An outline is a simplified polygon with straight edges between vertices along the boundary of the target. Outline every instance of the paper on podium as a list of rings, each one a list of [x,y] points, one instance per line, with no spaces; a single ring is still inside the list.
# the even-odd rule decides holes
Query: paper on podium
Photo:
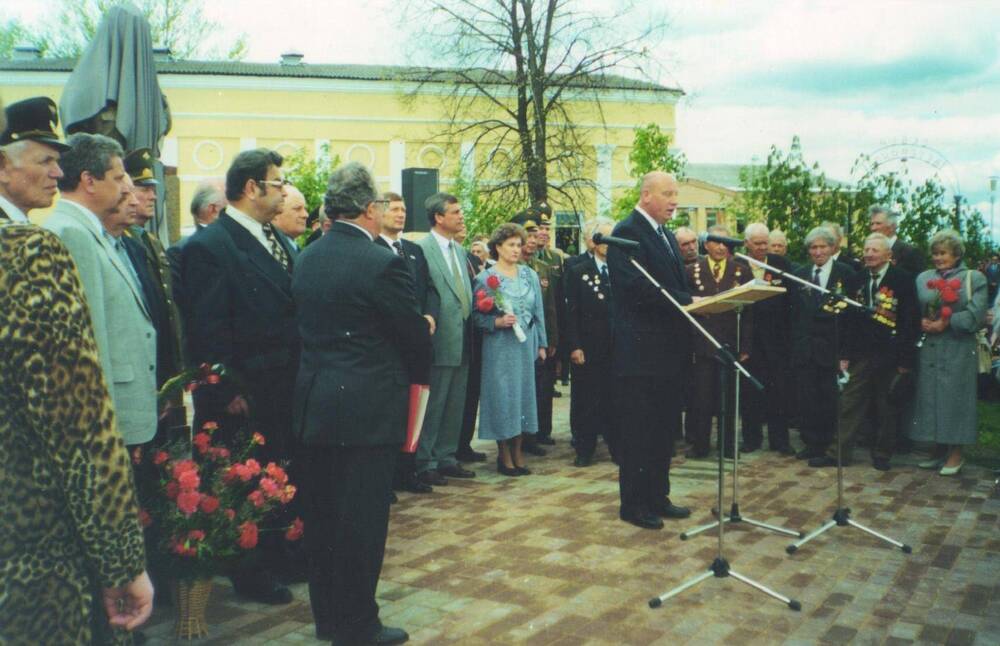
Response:
[[[417,384],[411,384],[409,391],[409,412],[406,439],[401,451],[407,453],[414,453],[418,443],[427,407],[430,389],[429,385]]]
[[[750,281],[740,286],[712,296],[703,298],[691,304],[684,306],[685,311],[701,315],[722,313],[732,310],[741,305],[747,305],[785,293],[786,288],[773,286],[755,281]]]

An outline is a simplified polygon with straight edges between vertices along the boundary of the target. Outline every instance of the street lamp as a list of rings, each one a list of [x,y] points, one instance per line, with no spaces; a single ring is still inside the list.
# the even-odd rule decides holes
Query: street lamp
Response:
[[[994,223],[996,198],[998,183],[1000,180],[1000,176],[996,175],[989,176],[990,200],[990,237],[994,238]]]

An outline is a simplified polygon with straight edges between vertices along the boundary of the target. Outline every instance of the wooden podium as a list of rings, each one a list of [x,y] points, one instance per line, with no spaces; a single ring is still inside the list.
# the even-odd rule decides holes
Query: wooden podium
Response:
[[[684,306],[685,310],[691,313],[702,315],[723,313],[735,309],[782,294],[788,291],[783,287],[776,287],[751,281],[737,287],[712,296],[702,298],[691,304]]]

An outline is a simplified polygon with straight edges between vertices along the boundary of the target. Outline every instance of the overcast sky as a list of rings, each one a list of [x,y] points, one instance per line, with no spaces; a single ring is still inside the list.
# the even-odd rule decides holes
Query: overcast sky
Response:
[[[829,176],[849,181],[855,157],[899,141],[915,142],[933,149],[949,162],[940,175],[949,189],[956,187],[989,218],[988,177],[1000,174],[1000,3],[995,0],[752,0],[673,0],[663,3],[672,23],[659,52],[658,81],[679,86],[687,93],[678,110],[678,145],[693,162],[744,163],[765,158],[772,143],[787,150],[793,135],[799,134],[807,161],[818,161]],[[222,42],[243,31],[249,36],[249,61],[277,61],[281,52],[293,48],[304,53],[306,62],[405,64],[414,60],[399,20],[399,0],[214,0],[205,3],[206,16],[222,24]],[[39,0],[1,0],[7,13],[34,24],[51,9]],[[921,176],[933,170],[920,161],[910,161],[911,174]]]

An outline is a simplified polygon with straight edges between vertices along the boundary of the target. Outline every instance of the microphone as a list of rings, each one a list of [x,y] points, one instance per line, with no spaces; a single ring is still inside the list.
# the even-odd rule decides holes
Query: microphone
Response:
[[[746,243],[742,240],[709,233],[703,233],[698,236],[700,245],[709,241],[723,244],[731,248],[742,246]]]
[[[627,239],[607,235],[603,235],[600,233],[595,233],[592,239],[595,244],[607,244],[618,247],[627,251],[637,250],[640,246],[639,242]]]

